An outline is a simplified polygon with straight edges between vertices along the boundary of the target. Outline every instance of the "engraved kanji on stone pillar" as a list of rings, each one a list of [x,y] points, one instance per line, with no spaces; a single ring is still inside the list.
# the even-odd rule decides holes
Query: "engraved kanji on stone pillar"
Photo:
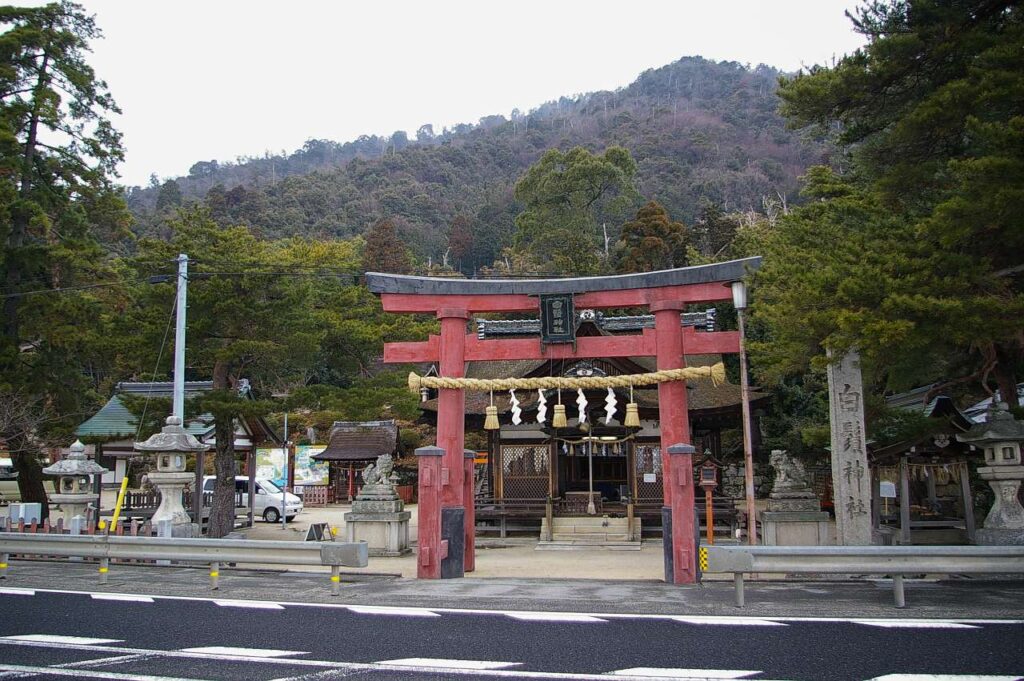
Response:
[[[868,545],[872,543],[871,520],[871,488],[868,470],[864,418],[864,405],[859,353],[851,350],[837,361],[828,353],[832,360],[827,369],[829,393],[833,495],[837,527],[837,544],[842,545]]]

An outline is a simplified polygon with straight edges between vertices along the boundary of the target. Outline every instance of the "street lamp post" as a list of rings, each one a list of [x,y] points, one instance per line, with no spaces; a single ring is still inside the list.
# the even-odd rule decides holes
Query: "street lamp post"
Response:
[[[755,497],[753,478],[753,469],[749,395],[745,341],[744,311],[747,306],[747,290],[744,282],[736,281],[731,284],[733,303],[737,313],[740,342],[739,350],[741,391],[743,444],[745,469],[745,482],[748,534],[748,544],[757,545]]]

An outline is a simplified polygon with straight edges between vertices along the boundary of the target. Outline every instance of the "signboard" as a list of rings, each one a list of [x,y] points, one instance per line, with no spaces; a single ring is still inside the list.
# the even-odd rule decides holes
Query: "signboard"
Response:
[[[643,473],[643,483],[657,483],[657,473]]]
[[[880,495],[881,498],[897,498],[896,483],[889,481],[880,481],[879,485]]]
[[[575,343],[575,317],[574,302],[572,294],[544,294],[540,297],[541,329],[541,344],[568,343]]]
[[[311,456],[324,450],[327,445],[300,445],[295,447],[295,479],[292,483],[296,485],[322,483],[327,482],[328,474],[328,463],[310,460]],[[258,478],[268,479],[279,485],[283,485],[285,472],[284,465],[285,460],[283,448],[258,448],[256,455],[256,474]]]

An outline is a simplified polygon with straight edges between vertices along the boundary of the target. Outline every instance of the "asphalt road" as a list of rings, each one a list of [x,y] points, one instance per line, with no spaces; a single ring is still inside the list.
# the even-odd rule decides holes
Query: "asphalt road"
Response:
[[[715,678],[921,681],[959,675],[990,681],[1024,678],[1024,620],[868,619],[679,615],[616,615],[573,612],[396,607],[152,596],[139,594],[69,593],[2,586],[0,596],[0,678],[189,679],[368,679],[570,679]]]

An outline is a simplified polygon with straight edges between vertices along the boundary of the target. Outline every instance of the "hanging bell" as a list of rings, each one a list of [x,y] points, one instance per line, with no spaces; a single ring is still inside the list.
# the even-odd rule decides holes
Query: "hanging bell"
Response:
[[[640,421],[638,413],[638,404],[634,402],[631,402],[626,405],[626,412],[623,424],[626,427],[640,427]]]
[[[567,422],[565,405],[561,404],[556,404],[554,407],[554,414],[552,420],[552,426],[556,428],[563,428],[567,427]]]
[[[500,428],[497,411],[497,407],[493,405],[487,406],[485,411],[486,415],[484,425],[484,430],[499,430]]]

